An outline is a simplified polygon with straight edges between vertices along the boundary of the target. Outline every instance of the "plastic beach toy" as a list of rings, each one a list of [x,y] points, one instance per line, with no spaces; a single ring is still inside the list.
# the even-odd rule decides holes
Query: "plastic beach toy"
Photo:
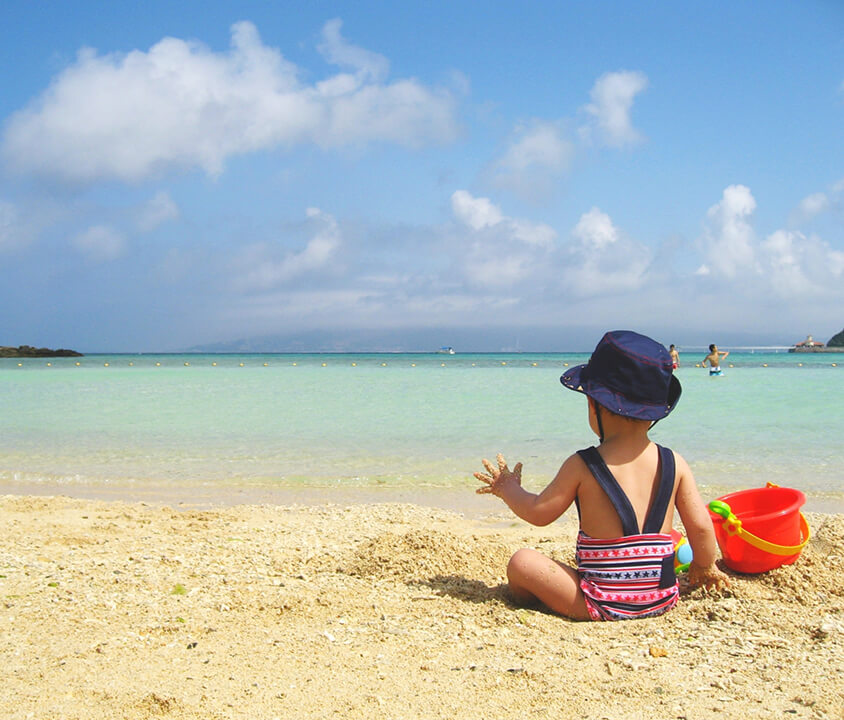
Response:
[[[679,531],[672,529],[671,534],[674,544],[675,558],[674,563],[675,573],[687,572],[693,558],[693,553],[691,547],[685,537]]]
[[[737,572],[748,573],[760,573],[795,562],[810,538],[810,530],[807,521],[799,509],[805,502],[805,495],[800,490],[780,487],[768,482],[767,487],[741,491],[723,496],[709,503],[709,510],[718,543],[726,565]]]

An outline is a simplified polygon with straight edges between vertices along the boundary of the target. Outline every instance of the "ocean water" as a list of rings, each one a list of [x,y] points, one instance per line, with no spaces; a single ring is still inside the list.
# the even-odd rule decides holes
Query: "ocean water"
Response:
[[[92,355],[81,358],[0,359],[0,493],[60,488],[66,494],[115,491],[138,496],[180,488],[204,488],[224,495],[248,490],[303,489],[366,494],[379,487],[422,493],[472,492],[481,458],[501,452],[513,463],[523,461],[525,485],[539,491],[569,454],[596,441],[588,426],[585,397],[561,387],[558,376],[569,366],[588,360],[588,354],[431,354],[195,355]],[[684,390],[676,411],[653,428],[651,438],[680,452],[692,467],[705,499],[771,482],[804,490],[811,509],[842,512],[844,503],[844,354],[800,355],[777,352],[731,352],[720,378],[694,365],[704,351],[684,354],[677,373]]]

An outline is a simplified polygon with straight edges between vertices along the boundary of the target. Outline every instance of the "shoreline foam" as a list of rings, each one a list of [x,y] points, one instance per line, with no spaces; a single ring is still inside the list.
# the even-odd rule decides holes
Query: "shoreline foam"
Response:
[[[478,484],[468,476],[465,486],[400,486],[378,485],[359,486],[339,485],[262,485],[258,484],[228,485],[209,483],[201,485],[130,484],[124,482],[102,483],[64,483],[53,481],[0,481],[0,495],[41,496],[62,496],[94,501],[140,502],[172,506],[179,509],[208,510],[242,505],[313,506],[328,504],[369,504],[406,503],[458,513],[471,517],[497,514],[516,519],[502,502],[488,495],[478,495],[474,491]],[[844,514],[844,493],[819,492],[809,493],[804,491],[807,499],[802,511],[829,514]],[[701,494],[707,502],[723,495],[747,488],[720,486],[700,486]],[[576,511],[571,507],[567,512],[573,516]],[[542,487],[530,488],[540,492]]]

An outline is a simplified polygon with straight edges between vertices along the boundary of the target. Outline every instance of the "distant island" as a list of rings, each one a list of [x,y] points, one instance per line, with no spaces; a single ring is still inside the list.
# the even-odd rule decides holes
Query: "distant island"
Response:
[[[82,357],[84,354],[68,349],[59,349],[37,348],[26,345],[16,347],[0,346],[0,357],[5,358],[29,358],[52,357]]]
[[[833,336],[826,345],[813,339],[812,335],[808,335],[806,340],[797,343],[787,351],[793,353],[813,353],[836,352],[844,352],[844,328],[842,331]]]

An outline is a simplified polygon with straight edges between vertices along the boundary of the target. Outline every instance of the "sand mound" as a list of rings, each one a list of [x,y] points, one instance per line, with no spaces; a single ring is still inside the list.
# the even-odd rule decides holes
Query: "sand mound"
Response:
[[[512,552],[510,547],[496,541],[476,537],[459,537],[449,532],[417,530],[404,533],[387,532],[361,544],[353,553],[342,569],[349,574],[374,579],[390,578],[408,582],[429,580],[433,578],[462,577],[500,582],[502,573]]]

